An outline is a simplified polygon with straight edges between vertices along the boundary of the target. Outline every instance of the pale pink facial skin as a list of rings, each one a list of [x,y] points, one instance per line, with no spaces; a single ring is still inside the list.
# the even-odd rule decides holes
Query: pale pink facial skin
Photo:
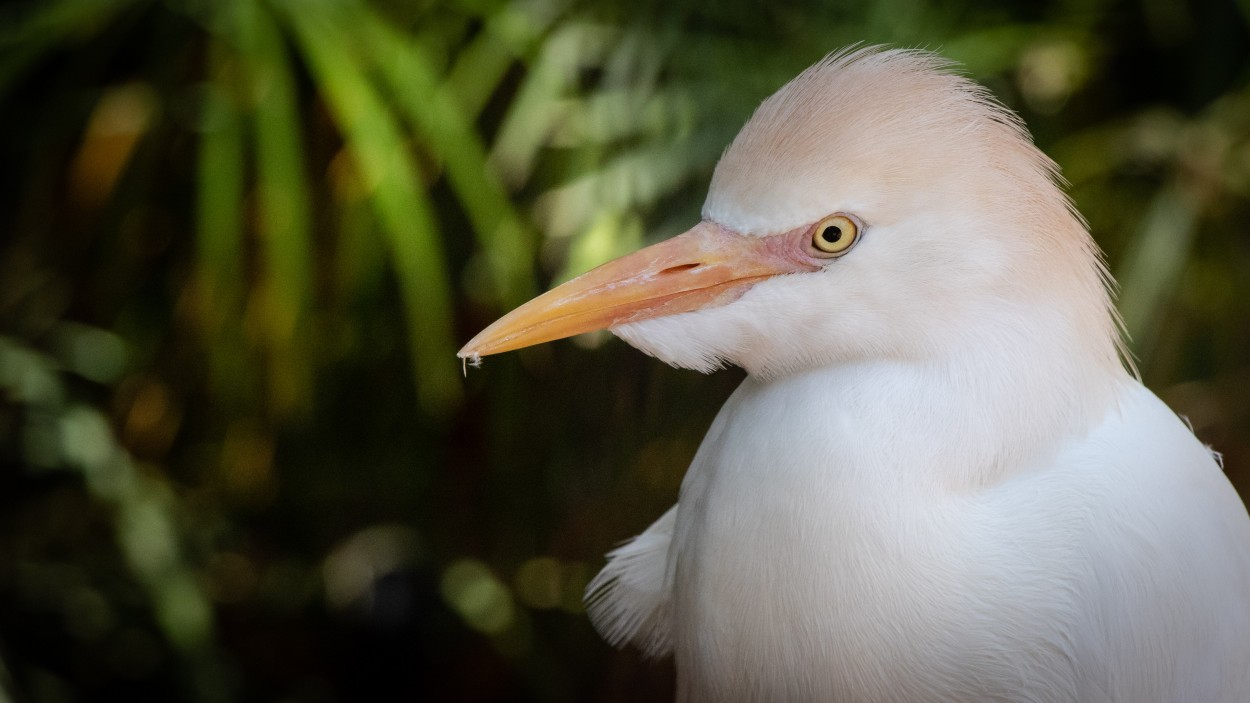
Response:
[[[813,224],[769,236],[746,236],[711,221],[703,221],[687,232],[602,265],[526,303],[486,328],[460,350],[459,357],[474,359],[587,332],[669,315],[723,305],[737,300],[756,283],[781,274],[817,271],[830,260],[812,245]]]

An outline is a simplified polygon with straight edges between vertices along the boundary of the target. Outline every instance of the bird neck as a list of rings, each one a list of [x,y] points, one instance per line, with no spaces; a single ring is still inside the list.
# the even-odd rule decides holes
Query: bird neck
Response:
[[[907,481],[932,480],[943,488],[975,490],[1029,469],[1069,438],[1083,436],[1111,410],[1121,385],[1132,380],[1118,360],[1114,339],[1095,340],[1067,322],[1072,317],[1056,314],[1048,319],[1031,311],[1001,308],[978,319],[978,334],[966,336],[962,345],[944,345],[941,351],[918,358],[861,360],[806,370],[784,378],[755,378],[756,383],[813,389],[819,397],[809,397],[811,404],[850,416],[864,452],[875,451]],[[1022,319],[1049,323],[1020,326]]]

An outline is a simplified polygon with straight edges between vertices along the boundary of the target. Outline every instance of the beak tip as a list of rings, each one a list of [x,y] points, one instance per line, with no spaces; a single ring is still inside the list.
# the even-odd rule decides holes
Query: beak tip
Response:
[[[474,346],[471,343],[457,352],[457,357],[462,361],[462,371],[467,378],[467,368],[471,366],[476,369],[481,367],[482,361],[480,353],[471,348]]]
[[[479,359],[483,354],[483,348],[489,346],[489,342],[484,344],[484,338],[487,332],[490,328],[480,332],[463,345],[456,353],[458,358],[472,360]]]

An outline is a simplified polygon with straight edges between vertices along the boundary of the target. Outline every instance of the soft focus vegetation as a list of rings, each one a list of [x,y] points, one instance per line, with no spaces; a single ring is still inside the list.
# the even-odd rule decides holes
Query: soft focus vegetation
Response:
[[[0,700],[75,701],[126,695],[155,700],[644,700],[668,696],[671,670],[601,645],[581,611],[580,592],[612,544],[639,531],[673,502],[686,463],[739,371],[706,378],[669,369],[600,334],[505,355],[463,378],[454,348],[499,314],[553,282],[695,223],[714,161],[756,104],[797,72],[838,46],[879,42],[939,49],[1025,116],[1040,145],[1059,161],[1122,287],[1121,305],[1143,376],[1224,456],[1230,478],[1250,494],[1250,1],[1122,0],[802,3],[590,2],[559,0],[38,0],[0,7]]]

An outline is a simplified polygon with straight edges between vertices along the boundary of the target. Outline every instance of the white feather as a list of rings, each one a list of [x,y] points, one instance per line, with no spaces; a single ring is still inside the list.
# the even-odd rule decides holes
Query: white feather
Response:
[[[1250,518],[1211,454],[1179,419],[1125,370],[1118,358],[1119,335],[1104,267],[1087,229],[1057,186],[1054,165],[1034,147],[1016,118],[929,53],[867,50],[832,57],[801,75],[763,104],[718,164],[704,217],[749,236],[769,236],[837,212],[853,212],[867,224],[856,247],[820,271],[769,278],[729,305],[619,326],[614,333],[671,364],[707,371],[732,362],[750,373],[713,424],[684,480],[679,503],[639,538],[617,550],[590,589],[590,613],[606,639],[677,658],[679,700],[709,701],[1000,701],[1158,703],[1244,703],[1250,700]]]
[[[654,658],[671,654],[672,634],[669,607],[672,585],[668,567],[671,540],[678,505],[674,506],[641,534],[609,553],[607,566],[587,585],[586,604],[591,621],[606,641],[617,646],[630,643]]]

